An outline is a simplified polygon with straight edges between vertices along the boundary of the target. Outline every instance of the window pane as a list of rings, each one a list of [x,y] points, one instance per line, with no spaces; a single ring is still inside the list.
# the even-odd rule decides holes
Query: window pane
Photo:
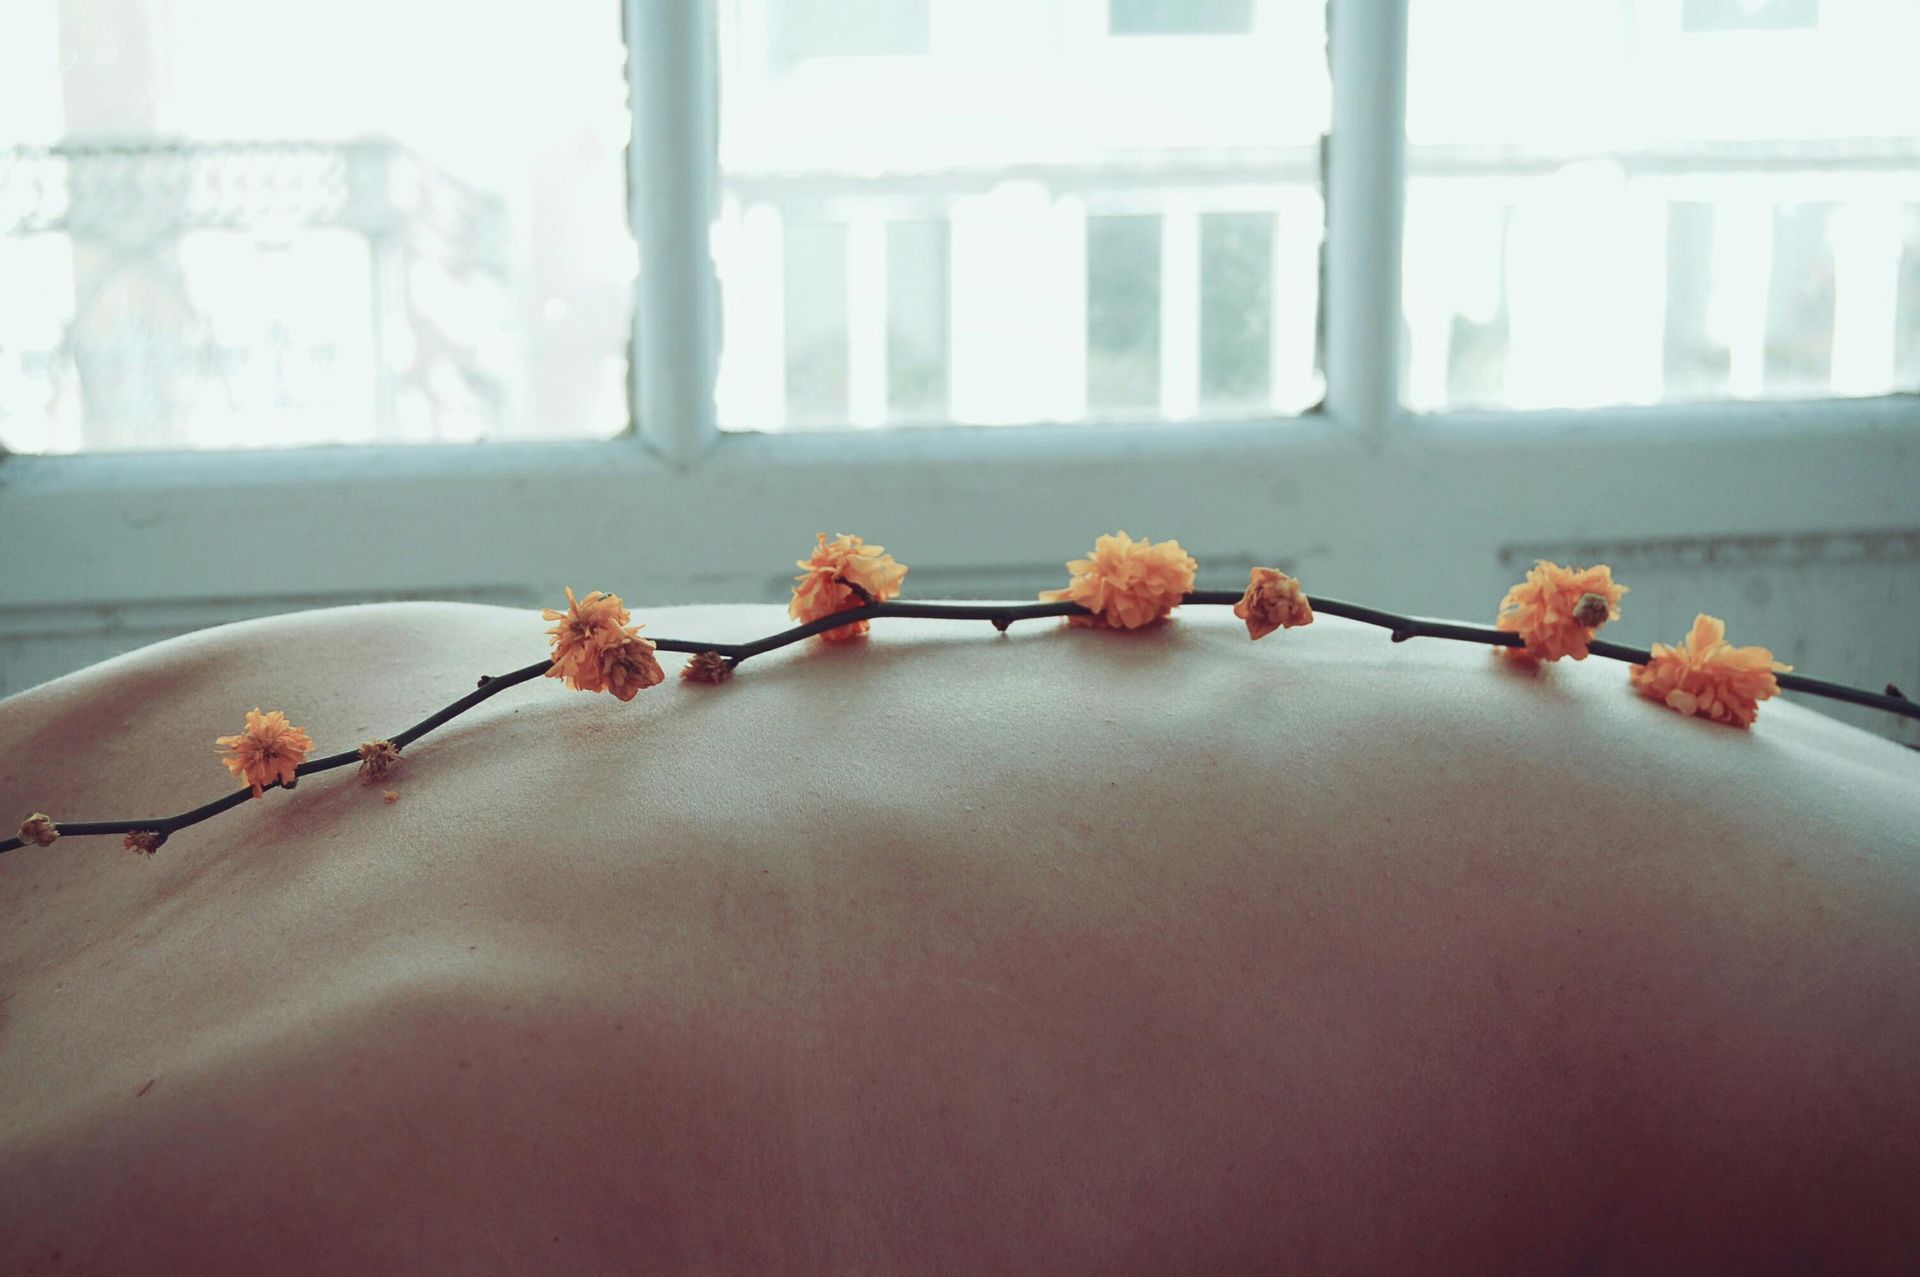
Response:
[[[1236,0],[1176,5],[1105,0],[900,0],[879,6],[720,0],[722,205],[714,240],[724,302],[717,412],[725,429],[952,422],[989,424],[1302,411],[1320,398],[1315,348],[1321,213],[1317,149],[1329,117],[1323,4],[1281,0]],[[806,265],[808,297],[796,300],[789,228],[839,227],[842,242]],[[837,371],[795,364],[800,339]],[[836,420],[817,390],[835,386]]]
[[[786,381],[793,418],[798,422],[844,420],[848,411],[847,328],[847,238],[844,226],[829,224],[799,224],[785,226],[785,283]]]
[[[1920,109],[1908,51],[1920,44],[1920,7],[1907,0],[1608,0],[1580,6],[1543,6],[1522,0],[1410,1],[1405,289],[1409,347],[1404,394],[1413,408],[1578,406],[1711,399],[1869,395],[1920,389],[1920,371],[1909,354],[1912,296],[1902,283],[1920,191]]]
[[[1245,34],[1253,29],[1253,0],[1109,0],[1109,30],[1116,34]]]
[[[925,54],[928,50],[930,0],[781,0],[768,11],[771,64],[783,75],[807,59],[892,54]]]
[[[1272,380],[1274,215],[1259,213],[1222,213],[1203,216],[1201,227],[1201,403],[1226,407],[1264,404],[1269,396]]]
[[[1093,408],[1147,410],[1158,408],[1160,396],[1161,273],[1161,218],[1145,215],[1088,218],[1087,231],[1087,295],[1088,399]]]
[[[888,404],[899,420],[941,421],[949,412],[947,391],[949,299],[949,260],[948,227],[945,222],[887,222],[887,282]]]
[[[206,448],[611,435],[624,428],[634,249],[625,226],[625,58],[615,5],[491,5],[483,22],[454,0],[296,4],[281,0],[10,0],[0,8],[0,313],[0,442],[19,451]]]
[[[1906,207],[1902,255],[1897,279],[1896,382],[1903,386],[1920,386],[1920,201]]]
[[[1817,24],[1820,0],[1682,0],[1682,29],[1687,31],[1788,29],[1812,27]]]

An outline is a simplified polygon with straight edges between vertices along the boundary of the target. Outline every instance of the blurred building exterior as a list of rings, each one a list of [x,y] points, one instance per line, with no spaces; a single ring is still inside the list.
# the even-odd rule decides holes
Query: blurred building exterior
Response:
[[[1268,0],[1055,0],[1044,4],[939,0],[732,0],[723,7],[722,262],[727,314],[720,412],[732,426],[1248,415],[1304,409],[1320,392],[1315,366],[1320,136],[1329,123],[1322,4]],[[1403,393],[1413,407],[1567,407],[1707,399],[1878,394],[1920,387],[1920,108],[1901,51],[1920,46],[1920,8],[1900,0],[1613,0],[1576,6],[1412,0]]]
[[[624,145],[628,134],[619,23],[566,6],[473,7],[437,0],[398,6],[367,0],[301,7],[234,0],[14,0],[0,11],[0,444],[25,451],[248,447],[616,433],[623,425],[634,260],[625,217]]]

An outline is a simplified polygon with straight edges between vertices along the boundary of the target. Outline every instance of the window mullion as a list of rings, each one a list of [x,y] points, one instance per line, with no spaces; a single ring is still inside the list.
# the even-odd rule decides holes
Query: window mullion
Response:
[[[1399,412],[1402,232],[1408,0],[1330,0],[1328,21],[1332,100],[1332,125],[1325,172],[1328,235],[1324,278],[1326,406],[1330,416],[1377,436]]]
[[[630,391],[638,432],[649,447],[671,463],[684,466],[698,459],[717,439],[714,399],[717,335],[716,281],[710,233],[717,180],[717,45],[713,4],[682,0],[624,0],[633,131],[629,160],[629,212],[640,261],[634,316]]]

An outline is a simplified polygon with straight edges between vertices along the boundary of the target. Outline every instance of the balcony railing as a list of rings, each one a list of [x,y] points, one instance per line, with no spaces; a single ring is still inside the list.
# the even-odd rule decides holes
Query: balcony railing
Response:
[[[0,415],[39,416],[74,438],[50,440],[54,450],[231,443],[256,446],[338,436],[341,420],[360,421],[369,441],[473,433],[502,416],[510,390],[490,360],[507,305],[506,226],[502,201],[443,174],[393,141],[187,143],[99,140],[0,150],[0,250],[10,279],[24,280],[0,338]]]

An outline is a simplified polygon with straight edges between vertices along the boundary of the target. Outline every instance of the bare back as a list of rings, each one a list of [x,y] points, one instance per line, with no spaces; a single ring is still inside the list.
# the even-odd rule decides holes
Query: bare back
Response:
[[[1597,660],[1522,675],[1477,648],[1408,643],[1329,618],[1253,645],[1232,617],[1198,610],[1148,634],[883,620],[867,642],[770,654],[721,687],[663,685],[625,705],[543,680],[506,692],[407,750],[389,804],[343,769],[179,833],[152,859],[88,837],[0,856],[0,1271],[1347,1271],[1912,1269],[1920,1242],[1920,757],[1777,700],[1750,734],[1678,716],[1630,695],[1623,666]],[[227,792],[212,744],[254,706],[285,709],[326,754],[397,730],[546,649],[532,613],[409,603],[299,614],[185,636],[0,702],[0,819],[168,814]],[[643,611],[647,634],[732,641],[779,628],[777,608]]]

